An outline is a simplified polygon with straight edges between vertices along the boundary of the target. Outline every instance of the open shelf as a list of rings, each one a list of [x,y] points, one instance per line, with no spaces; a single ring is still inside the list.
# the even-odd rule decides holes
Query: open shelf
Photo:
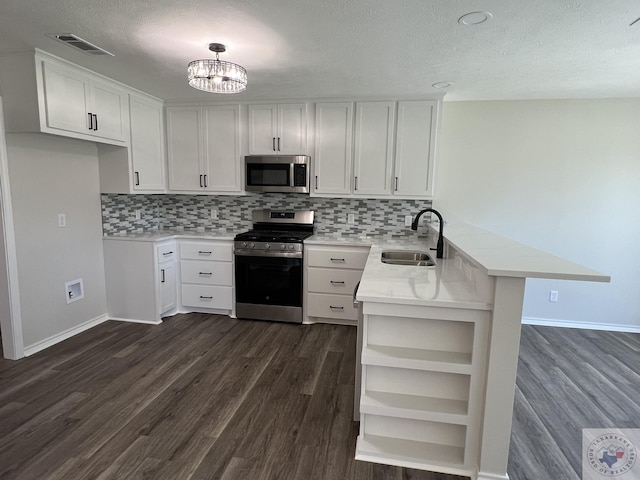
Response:
[[[448,423],[466,425],[467,421],[468,401],[438,398],[376,391],[365,391],[361,397],[361,412],[371,414]]]
[[[467,353],[400,347],[381,345],[368,345],[363,349],[362,356],[362,363],[364,364],[413,369],[428,370],[464,374],[471,374],[472,369],[471,360],[471,354]]]
[[[459,447],[373,435],[359,436],[357,442],[355,459],[419,469],[435,471],[460,475],[471,475],[469,471],[463,467],[464,457],[464,449]]]

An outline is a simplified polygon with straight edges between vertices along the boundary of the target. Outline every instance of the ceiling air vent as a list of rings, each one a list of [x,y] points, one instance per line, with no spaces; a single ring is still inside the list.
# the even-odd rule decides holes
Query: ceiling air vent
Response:
[[[79,50],[86,54],[99,56],[100,55],[106,55],[113,56],[115,55],[90,43],[73,34],[67,33],[61,34],[45,34],[47,36]]]

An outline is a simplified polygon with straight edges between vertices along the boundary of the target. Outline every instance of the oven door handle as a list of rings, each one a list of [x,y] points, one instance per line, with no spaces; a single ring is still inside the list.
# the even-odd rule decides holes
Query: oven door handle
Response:
[[[247,251],[236,249],[234,255],[240,257],[260,257],[283,258],[302,258],[302,252],[280,252],[276,254],[272,252]]]

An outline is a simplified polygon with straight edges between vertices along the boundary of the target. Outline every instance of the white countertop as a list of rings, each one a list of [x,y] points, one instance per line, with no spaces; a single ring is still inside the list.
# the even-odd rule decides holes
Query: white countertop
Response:
[[[140,241],[146,241],[153,242],[180,238],[181,239],[191,239],[229,241],[234,240],[236,234],[241,233],[240,229],[238,232],[230,231],[222,231],[218,232],[214,231],[205,232],[189,231],[172,231],[145,232],[143,233],[128,233],[102,236],[104,240],[117,240]]]
[[[506,238],[475,226],[464,224],[450,225],[446,223],[444,233],[446,243],[452,246],[491,276],[500,276],[530,278],[538,278],[606,282],[610,282],[610,276],[597,271]]]

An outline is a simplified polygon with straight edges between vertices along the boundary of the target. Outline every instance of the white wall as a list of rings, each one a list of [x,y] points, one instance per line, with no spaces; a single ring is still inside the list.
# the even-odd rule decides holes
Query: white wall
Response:
[[[22,324],[25,349],[83,325],[104,315],[106,307],[97,149],[93,143],[41,134],[7,134],[6,138],[16,243]],[[65,282],[83,278],[86,298],[67,305],[65,294]],[[58,213],[66,213],[67,228],[58,228]]]
[[[640,328],[640,301],[638,273],[640,266],[640,99],[606,99],[598,100],[501,101],[489,102],[444,102],[435,206],[448,221],[465,221],[611,275],[611,284],[541,280],[527,280],[523,318],[539,321],[587,322],[594,324]],[[549,290],[559,290],[559,301],[553,304],[548,301]]]

